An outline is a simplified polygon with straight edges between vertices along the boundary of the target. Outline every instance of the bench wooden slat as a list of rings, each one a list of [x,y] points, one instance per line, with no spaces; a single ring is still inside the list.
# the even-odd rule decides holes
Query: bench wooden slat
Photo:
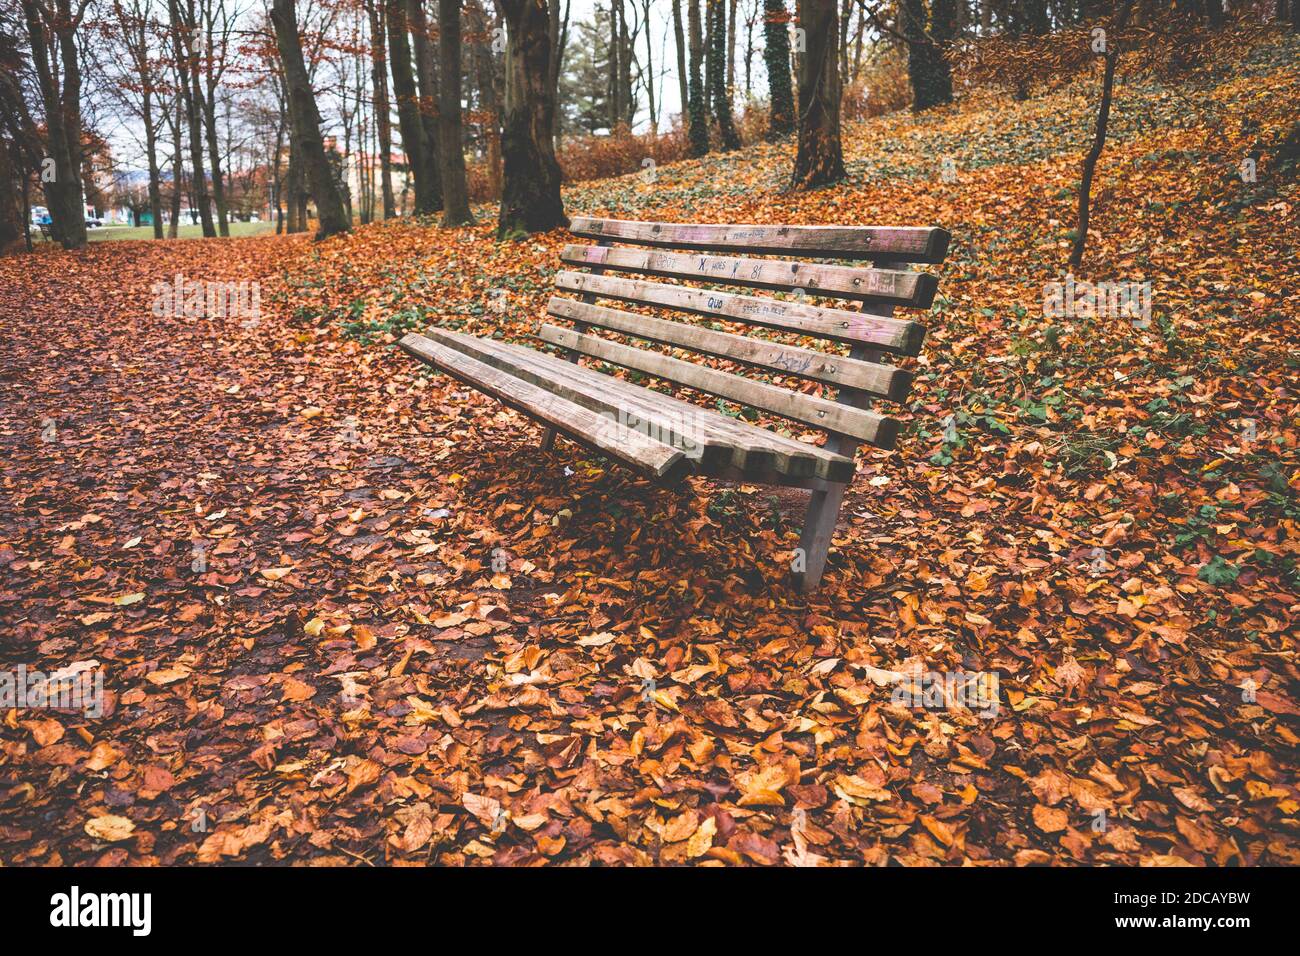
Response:
[[[682,322],[668,321],[554,296],[547,306],[550,315],[592,325],[633,336],[820,382],[862,390],[870,394],[900,402],[905,400],[910,390],[912,376],[908,371],[881,364],[857,360],[837,354],[817,351],[709,329]]]
[[[672,480],[687,471],[687,461],[682,451],[652,439],[632,429],[612,427],[610,420],[532,384],[415,333],[409,333],[398,343],[408,354],[528,415],[542,420],[573,438],[653,477]]]
[[[558,356],[519,345],[431,328],[428,334],[483,361],[508,370],[577,403],[613,416],[627,415],[645,420],[650,436],[682,448],[700,473],[719,474],[735,469],[757,481],[763,476],[777,476],[775,483],[785,483],[786,479],[816,478],[843,481],[851,477],[854,465],[849,459],[661,393],[589,369]],[[730,457],[716,452],[715,445],[730,450]],[[691,456],[693,444],[698,457]],[[688,441],[675,441],[677,435]]]
[[[563,291],[639,304],[652,305],[825,339],[851,343],[859,342],[902,355],[919,355],[926,328],[915,322],[785,300],[781,300],[624,277],[563,270],[556,275],[556,287]]]
[[[643,400],[653,405],[652,416],[667,416],[665,423],[686,422],[710,434],[718,434],[736,443],[737,455],[732,464],[754,480],[762,480],[765,475],[775,484],[787,483],[786,479],[812,478],[836,481],[849,481],[855,469],[853,460],[831,452],[820,446],[804,443],[770,430],[652,389],[629,382],[581,365],[566,363],[562,372],[607,398],[611,392],[632,401]],[[551,353],[541,353],[521,345],[500,343],[502,348],[521,355],[536,356],[549,360],[559,358]],[[714,468],[707,462],[701,469],[708,474],[719,474],[733,469]]]
[[[809,296],[825,296],[865,301],[876,301],[928,309],[937,289],[937,278],[926,273],[842,266],[786,260],[724,257],[697,253],[668,252],[620,247],[568,244],[562,249],[561,260],[568,264],[634,272],[661,277],[676,278],[781,291],[801,290]]]
[[[793,253],[810,257],[866,259],[890,259],[898,261],[937,263],[944,261],[951,235],[947,230],[935,227],[822,226],[703,224],[683,224],[577,217],[571,221],[570,233],[584,238],[605,239],[661,247],[749,253]]]
[[[642,350],[548,324],[539,329],[538,334],[544,341],[706,392],[745,405],[764,410],[832,432],[845,435],[888,449],[893,447],[898,434],[898,422],[893,419],[773,385],[677,359],[659,353]]]
[[[625,401],[621,404],[614,399],[614,391],[603,386],[583,381],[571,371],[580,367],[570,360],[547,353],[524,349],[512,351],[505,342],[430,327],[425,335],[441,344],[454,349],[600,414],[605,423],[623,421],[634,429],[636,417],[663,424],[670,416],[660,413],[653,400]],[[745,455],[736,456],[737,444],[702,429],[674,428],[669,425],[645,430],[650,437],[679,449],[687,458],[704,462],[711,466],[732,462],[743,466]],[[771,465],[772,456],[768,454],[765,463]]]
[[[632,396],[653,396],[654,401],[681,416],[702,416],[696,419],[708,429],[739,436],[741,441],[771,452],[776,459],[769,470],[786,477],[803,475],[806,471],[805,459],[812,459],[812,477],[833,481],[849,481],[855,470],[854,460],[831,452],[821,446],[809,444],[733,417],[577,364],[566,366],[570,374],[580,377],[594,387]],[[501,343],[504,348],[534,355],[543,354],[550,359],[552,353],[541,353],[521,345]],[[752,465],[746,469],[749,475],[762,470],[763,465]]]

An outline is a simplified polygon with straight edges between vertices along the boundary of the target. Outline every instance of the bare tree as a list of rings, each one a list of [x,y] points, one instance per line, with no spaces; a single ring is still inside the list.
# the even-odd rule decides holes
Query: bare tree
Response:
[[[41,169],[46,153],[44,137],[30,113],[23,90],[21,74],[25,58],[19,47],[19,23],[22,13],[17,9],[0,7],[0,162],[5,168],[0,170],[0,185],[16,181],[21,183],[21,211],[16,204],[6,206],[5,216],[9,221],[0,225],[0,248],[15,240],[21,232],[26,250],[32,251],[30,185],[33,173]]]
[[[319,220],[317,241],[338,233],[350,231],[350,223],[345,214],[341,197],[326,155],[320,129],[320,118],[305,63],[296,18],[294,0],[272,0],[271,14],[288,94],[290,119],[312,196],[316,203]]]
[[[689,99],[689,87],[687,65],[687,54],[681,9],[681,0],[672,0],[672,11],[680,101],[683,120],[687,119]]]
[[[77,32],[82,24],[90,0],[46,0],[21,0],[32,51],[32,60],[44,108],[48,157],[52,162],[52,177],[41,176],[53,237],[68,249],[83,247],[87,241],[81,177],[82,158],[81,63]]]
[[[468,0],[471,27],[478,41],[472,44],[476,93],[478,97],[479,133],[487,160],[488,171],[493,195],[499,198],[502,184],[502,167],[500,125],[500,99],[497,88],[499,72],[496,68],[492,40],[497,30],[484,7],[483,0]]]
[[[552,44],[552,55],[548,80],[552,99],[558,103],[559,84],[568,43],[571,0],[565,0],[564,11],[561,16],[558,0],[548,6],[550,36]],[[554,111],[556,124],[552,135],[558,136],[560,125],[560,112],[558,108]]]
[[[407,0],[407,16],[412,40],[419,91],[418,101],[420,118],[424,131],[426,147],[424,158],[428,178],[432,186],[429,197],[432,203],[431,212],[443,210],[438,118],[438,78],[437,57],[423,0]]]
[[[168,124],[173,148],[172,153],[172,187],[170,201],[170,211],[167,238],[177,239],[183,191],[184,173],[183,161],[184,153],[184,119],[181,98],[178,94],[173,96],[171,107],[168,111]],[[179,69],[174,65],[175,82],[173,89],[180,90]]]
[[[642,0],[642,22],[645,35],[646,48],[645,86],[647,93],[649,116],[652,134],[657,136],[659,121],[654,77],[652,35],[650,26],[651,20],[651,0]]]
[[[396,214],[395,202],[391,180],[391,123],[387,76],[385,32],[385,9],[379,0],[366,0],[366,8],[370,26],[371,78],[380,164],[381,189],[384,219],[394,218]]]
[[[229,216],[217,126],[217,90],[229,65],[231,41],[239,11],[227,9],[226,0],[201,0],[199,29],[203,40],[201,49],[197,52],[204,83],[203,94],[196,99],[202,111],[212,179],[212,192],[217,214],[218,231],[221,236],[229,236]]]
[[[402,142],[407,158],[415,195],[414,210],[416,214],[431,214],[441,208],[441,186],[439,181],[437,158],[424,123],[412,60],[411,45],[408,36],[408,17],[406,0],[386,0],[387,24],[393,87],[398,110]]]
[[[461,105],[462,88],[461,71],[461,43],[460,0],[438,0],[439,54],[440,69],[439,106],[441,173],[444,203],[443,227],[451,227],[471,224],[475,221],[469,206],[463,143]]]
[[[199,82],[199,50],[202,45],[195,0],[168,0],[173,48],[179,74],[178,92],[184,110],[189,132],[193,201],[198,211],[202,225],[202,232],[205,237],[213,237],[217,235],[209,202],[203,158],[202,97]]]
[[[1090,195],[1096,168],[1106,141],[1116,68],[1120,52],[1120,39],[1118,35],[1124,28],[1132,11],[1133,0],[1125,0],[1100,36],[1104,61],[1102,85],[1093,141],[1083,161],[1079,188],[1076,233],[1069,261],[1072,267],[1079,267],[1082,263],[1086,246],[1090,212]]]
[[[113,22],[106,32],[120,44],[125,56],[121,61],[114,57],[106,67],[109,88],[114,96],[142,125],[144,137],[143,145],[148,173],[148,195],[154,238],[160,239],[164,237],[158,140],[170,112],[166,96],[165,68],[158,49],[161,39],[161,26],[154,18],[149,0],[112,0]]]

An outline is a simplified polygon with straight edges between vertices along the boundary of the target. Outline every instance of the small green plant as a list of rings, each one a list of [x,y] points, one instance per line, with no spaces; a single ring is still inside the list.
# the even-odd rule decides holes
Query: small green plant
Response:
[[[429,324],[428,312],[423,305],[414,305],[397,312],[382,320],[364,320],[359,317],[364,313],[365,303],[361,299],[351,304],[346,314],[352,317],[342,323],[342,333],[344,337],[358,342],[362,345],[368,346],[389,335],[397,336],[423,328]]]
[[[1213,537],[1214,531],[1212,525],[1217,520],[1220,509],[1216,505],[1205,504],[1199,508],[1197,514],[1193,515],[1180,525],[1175,525],[1182,530],[1176,532],[1174,539],[1174,549],[1182,550],[1203,541],[1208,541]]]
[[[726,520],[736,517],[738,513],[739,496],[733,489],[724,489],[712,498],[707,507],[707,511],[710,517],[719,520]]]
[[[1215,555],[1209,562],[1202,566],[1197,575],[1199,579],[1218,587],[1235,583],[1242,570],[1237,566],[1225,561],[1221,556]]]

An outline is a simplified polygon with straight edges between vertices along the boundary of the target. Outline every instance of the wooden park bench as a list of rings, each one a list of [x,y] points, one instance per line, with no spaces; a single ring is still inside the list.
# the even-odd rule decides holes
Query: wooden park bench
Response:
[[[917,356],[925,328],[893,314],[896,307],[929,308],[938,285],[935,276],[908,270],[908,263],[941,263],[951,237],[944,229],[909,227],[669,224],[582,217],[572,221],[571,234],[596,244],[566,244],[555,283],[561,293],[549,299],[548,314],[574,326],[541,324],[537,337],[565,353],[560,355],[437,328],[405,336],[400,344],[410,355],[548,425],[543,447],[551,447],[556,431],[654,479],[672,481],[687,473],[738,481],[807,488],[812,492],[801,540],[803,589],[814,588],[821,578],[844,492],[855,472],[854,453],[859,442],[890,450],[898,435],[898,422],[871,409],[874,399],[906,400],[912,373],[882,362],[883,355]],[[577,361],[582,355],[699,393],[780,416],[826,432],[825,446],[810,445],[732,416],[587,368]],[[769,375],[835,387],[836,400],[619,342],[592,333],[596,329],[722,360]],[[849,347],[847,355],[726,331],[720,323],[758,327]],[[598,304],[598,299],[703,316],[707,324],[677,321]],[[721,285],[788,293],[780,299],[715,289]],[[814,297],[860,302],[860,311],[815,305]],[[870,260],[871,268],[794,260],[795,256],[814,259]],[[637,275],[678,281],[651,282]]]

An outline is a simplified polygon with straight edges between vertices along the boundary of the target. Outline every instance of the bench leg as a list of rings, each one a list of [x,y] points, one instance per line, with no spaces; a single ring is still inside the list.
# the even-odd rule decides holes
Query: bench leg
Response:
[[[554,446],[557,432],[555,428],[551,427],[547,427],[544,432],[543,439],[540,447],[542,452],[550,452]]]
[[[846,485],[838,484],[825,489],[812,491],[800,543],[804,556],[805,565],[800,584],[802,592],[808,593],[817,587],[823,574],[829,548],[837,521]]]

